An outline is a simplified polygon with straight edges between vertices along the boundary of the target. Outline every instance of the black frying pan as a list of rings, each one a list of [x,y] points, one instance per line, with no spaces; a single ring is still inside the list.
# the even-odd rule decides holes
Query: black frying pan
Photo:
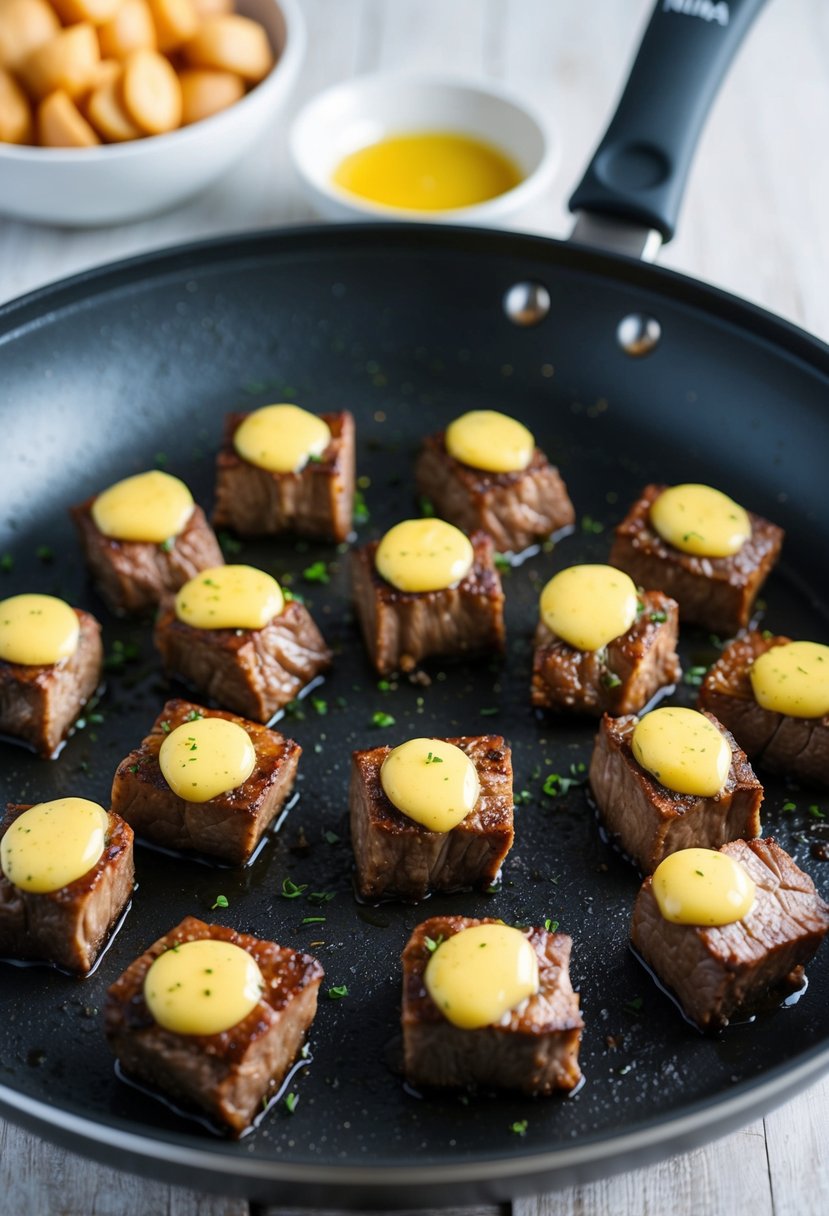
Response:
[[[105,800],[117,761],[147,730],[169,688],[158,673],[146,627],[116,622],[87,585],[65,508],[117,478],[158,462],[186,479],[204,504],[211,499],[213,459],[225,410],[293,398],[317,409],[351,408],[359,418],[359,473],[370,478],[365,539],[413,510],[411,468],[419,437],[472,405],[502,408],[525,419],[565,476],[584,528],[506,575],[509,652],[505,662],[431,666],[432,686],[379,691],[350,620],[344,555],[330,549],[278,543],[243,545],[240,558],[295,578],[337,651],[337,666],[317,696],[284,722],[304,746],[298,805],[251,867],[237,872],[138,849],[139,887],[126,923],[94,976],[81,983],[46,969],[0,966],[0,1110],[50,1138],[110,1163],[198,1186],[284,1203],[407,1207],[498,1198],[611,1172],[698,1144],[796,1093],[829,1065],[829,960],[819,955],[803,1000],[707,1040],[688,1027],[627,951],[627,922],[639,879],[600,839],[583,787],[553,801],[541,793],[545,777],[589,760],[592,723],[539,721],[527,707],[530,648],[538,588],[554,571],[577,560],[605,558],[611,529],[645,480],[708,480],[788,529],[784,560],[768,584],[764,621],[773,629],[826,642],[829,588],[823,552],[829,351],[803,333],[725,294],[621,257],[545,240],[488,232],[404,226],[311,229],[237,238],[141,258],[47,289],[0,310],[3,443],[2,518],[0,589],[56,591],[102,617],[107,645],[135,643],[136,659],[109,672],[105,699],[54,764],[2,745],[3,793],[13,800],[46,799],[70,792]],[[106,986],[134,956],[188,912],[318,951],[330,986],[347,984],[347,998],[323,1001],[313,1032],[313,1063],[290,1083],[299,1100],[293,1115],[281,1104],[249,1138],[230,1144],[117,1079],[101,1034],[99,1011]],[[585,1011],[584,1088],[570,1100],[415,1095],[396,1072],[400,948],[419,918],[450,910],[526,923],[552,916],[575,939],[573,973]],[[345,797],[350,749],[418,734],[503,731],[513,744],[518,798],[516,843],[497,893],[432,899],[424,907],[361,908],[352,897]],[[818,858],[828,801],[769,780],[764,821],[829,895],[829,876]],[[511,287],[526,282],[544,285],[550,305],[535,325],[516,324],[501,304]],[[662,335],[646,357],[629,354],[616,335],[630,316],[657,320]],[[660,10],[649,38],[700,30],[719,55],[721,28]],[[716,651],[707,635],[686,629],[681,650],[686,668],[708,663]],[[284,880],[336,895],[322,906],[279,894]],[[671,211],[634,215],[630,194],[623,206],[633,225],[671,230]],[[320,558],[330,563],[330,584],[305,583],[301,573]],[[733,36],[751,6],[731,5]],[[395,717],[393,728],[371,725],[377,709]],[[691,704],[696,689],[683,684],[675,700]],[[220,893],[230,906],[210,911]]]

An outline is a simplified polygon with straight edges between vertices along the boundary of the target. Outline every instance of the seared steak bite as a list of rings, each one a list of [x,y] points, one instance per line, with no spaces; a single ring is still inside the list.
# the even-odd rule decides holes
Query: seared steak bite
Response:
[[[511,751],[501,736],[492,736],[447,738],[445,742],[459,747],[475,765],[480,785],[480,795],[472,811],[449,832],[432,831],[394,807],[381,784],[381,767],[392,748],[383,746],[353,753],[349,802],[352,845],[356,864],[356,881],[360,896],[368,900],[394,898],[418,901],[434,891],[453,891],[472,887],[485,888],[493,882],[513,842],[513,801]]]
[[[73,654],[51,665],[35,666],[0,661],[0,733],[13,737],[30,746],[46,759],[53,756],[59,748],[85,704],[95,692],[101,680],[103,657],[100,624],[91,614],[76,608],[80,631],[77,648]]]
[[[352,578],[353,598],[369,657],[380,676],[399,670],[409,672],[426,659],[436,657],[448,658],[502,652],[505,645],[503,614],[504,594],[494,562],[494,547],[491,538],[478,530],[470,535],[474,556],[470,571],[455,585],[437,591],[409,592],[399,590],[380,575],[374,564],[379,542],[374,541],[352,552]]]
[[[213,518],[214,526],[229,528],[244,536],[275,535],[286,532],[321,540],[345,541],[351,532],[355,477],[355,429],[353,415],[345,411],[319,415],[331,430],[331,442],[318,459],[308,461],[299,472],[273,472],[246,461],[234,448],[234,435],[248,413],[232,413],[227,417],[223,444],[217,459],[216,503]]]
[[[654,894],[652,877],[646,877],[635,904],[631,928],[631,944],[638,955],[677,999],[686,1016],[702,1030],[715,1030],[726,1025],[736,1015],[746,1016],[775,996],[782,998],[802,986],[802,969],[818,948],[829,927],[829,908],[816,892],[813,881],[772,838],[747,841],[737,840],[722,846],[721,851],[742,865],[756,886],[754,905],[743,919],[715,927],[674,923],[663,918]]]
[[[637,584],[647,589],[658,587],[678,602],[681,621],[700,625],[727,638],[748,625],[757,594],[778,558],[784,537],[782,528],[748,511],[752,534],[734,555],[727,557],[703,557],[681,551],[663,539],[650,522],[650,508],[666,487],[662,485],[648,485],[617,527],[609,561],[629,574]]]
[[[578,1054],[583,1023],[577,994],[573,992],[569,974],[571,937],[534,927],[525,931],[537,957],[540,987],[537,993],[528,997],[494,1024],[473,1029],[462,1028],[448,1021],[429,994],[423,977],[435,946],[467,928],[500,923],[489,918],[476,920],[460,916],[442,916],[429,919],[416,927],[403,952],[403,987],[402,1020],[405,1076],[412,1084],[445,1088],[479,1085],[516,1090],[535,1095],[549,1095],[558,1089],[571,1090],[581,1081]]]
[[[659,591],[648,591],[639,596],[642,607],[630,629],[598,651],[579,650],[556,636],[541,619],[535,633],[531,696],[532,704],[538,708],[599,716],[605,712],[616,715],[639,712],[661,688],[676,683],[681,671],[676,650],[678,634],[678,611],[676,602]]]
[[[693,847],[716,848],[734,839],[756,837],[761,829],[759,814],[764,791],[745,755],[729,732],[710,714],[705,715],[725,738],[731,750],[731,764],[722,792],[711,797],[682,794],[668,788],[638,763],[633,754],[631,741],[638,719],[632,715],[614,718],[606,714],[602,719],[590,763],[589,780],[601,822],[612,840],[645,874],[651,873],[666,856],[678,850]]]
[[[302,747],[275,731],[220,710],[207,709],[181,699],[168,700],[148,735],[118,766],[112,786],[112,807],[130,824],[139,837],[175,850],[194,850],[238,865],[246,862],[292,792]],[[254,746],[256,761],[253,772],[241,786],[202,802],[189,802],[170,789],[159,764],[160,747],[171,732],[183,724],[205,717],[231,721],[245,730]]]
[[[216,538],[201,508],[196,505],[180,534],[160,544],[150,542],[117,540],[102,534],[91,515],[94,496],[70,510],[90,572],[100,594],[112,612],[118,615],[135,614],[153,610],[166,594],[174,592],[201,570],[221,565],[224,559]]]
[[[241,1134],[279,1086],[298,1053],[316,1012],[318,989],[323,976],[322,966],[312,956],[218,925],[210,925],[189,916],[133,962],[108,990],[104,1013],[106,1037],[127,1074],[169,1095],[172,1099],[204,1110],[232,1133]],[[144,981],[153,962],[165,952],[189,942],[207,939],[227,942],[247,952],[258,966],[265,984],[261,997],[250,1013],[229,1029],[213,1034],[187,1034],[167,1029],[154,1019],[145,998]]]
[[[0,957],[47,961],[74,973],[86,974],[91,970],[132,894],[134,884],[133,831],[117,814],[111,812],[102,856],[87,873],[55,891],[33,892],[14,885],[0,868]],[[16,820],[29,808],[29,804],[9,804],[0,826],[0,841]]]
[[[776,647],[787,644],[791,639],[783,636],[767,637],[758,632],[751,632],[727,645],[716,663],[707,672],[699,693],[699,705],[717,716],[732,732],[750,759],[760,767],[788,775],[811,785],[829,788],[829,714],[819,718],[800,718],[763,708],[755,698],[750,677],[751,666],[759,656]]]
[[[433,503],[437,514],[468,533],[479,529],[489,534],[499,552],[519,552],[575,522],[575,512],[560,474],[540,449],[536,448],[527,467],[517,472],[495,473],[471,467],[454,458],[447,450],[444,431],[426,438],[416,464],[415,475],[418,493],[426,497]]]
[[[266,723],[313,679],[330,666],[332,655],[306,607],[295,600],[286,602],[283,609],[261,629],[201,629],[178,620],[172,599],[163,602],[155,627],[154,640],[166,672],[181,679],[227,708],[255,721]]]

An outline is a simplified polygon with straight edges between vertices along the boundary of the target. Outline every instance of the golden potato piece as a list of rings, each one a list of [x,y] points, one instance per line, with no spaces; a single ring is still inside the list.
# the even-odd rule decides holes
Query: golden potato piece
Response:
[[[125,62],[121,91],[124,107],[130,119],[146,134],[160,134],[177,128],[181,124],[182,106],[182,91],[177,75],[168,60],[158,52],[150,50],[139,50],[132,53]]]
[[[148,0],[156,28],[158,48],[165,53],[175,51],[196,33],[199,27],[200,19],[195,7],[193,0]]]
[[[19,144],[29,144],[33,142],[34,130],[33,116],[30,104],[26,95],[13,76],[5,68],[0,68],[0,142]]]
[[[232,73],[206,69],[184,69],[179,75],[182,92],[182,125],[187,125],[204,119],[232,105],[244,95],[245,87],[241,77]]]
[[[194,67],[212,68],[236,73],[251,85],[259,82],[270,70],[273,65],[273,55],[265,30],[257,22],[236,14],[212,16],[206,20],[195,35],[183,48],[186,61]]]
[[[134,50],[143,49],[155,49],[157,45],[156,30],[151,10],[146,0],[123,0],[119,8],[110,20],[99,27],[98,34],[101,55],[117,59],[123,59]]]
[[[234,12],[234,0],[193,0],[199,19],[203,20],[210,16],[221,14],[225,14]]]
[[[123,70],[123,64],[118,60],[111,58],[103,58],[97,63],[88,82],[86,94],[84,96],[84,102],[96,90],[103,87],[111,82],[120,78]]]
[[[37,101],[56,91],[63,91],[73,98],[84,92],[93,76],[100,57],[96,32],[91,24],[81,23],[62,30],[32,52],[19,64],[17,73],[27,91]]]
[[[39,143],[44,146],[57,147],[87,147],[98,145],[100,141],[94,130],[83,116],[70,96],[64,90],[58,90],[49,94],[40,104],[37,111],[37,128]]]
[[[122,0],[51,0],[52,5],[65,26],[70,26],[79,22],[88,22],[94,25],[99,25],[110,20],[114,15]]]
[[[52,8],[46,0],[0,0],[0,68],[14,69],[31,52],[54,36],[60,29],[60,23]]]
[[[125,142],[143,137],[144,133],[131,119],[121,98],[120,79],[116,79],[103,85],[92,93],[87,102],[86,109],[88,120],[101,137],[108,142]]]

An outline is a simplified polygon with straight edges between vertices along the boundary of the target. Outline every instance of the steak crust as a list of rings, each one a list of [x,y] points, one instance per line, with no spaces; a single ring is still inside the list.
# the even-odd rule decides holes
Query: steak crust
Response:
[[[715,1030],[726,1025],[736,1014],[747,1015],[775,995],[785,996],[802,985],[802,969],[815,953],[829,928],[829,908],[817,893],[813,881],[772,838],[727,843],[719,850],[743,865],[756,885],[756,902],[743,920],[715,928],[671,923],[662,917],[652,890],[652,877],[646,877],[636,901],[631,928],[631,944],[638,955],[677,999],[687,1017],[702,1030]]]
[[[273,535],[288,532],[312,538],[344,542],[351,532],[355,481],[355,423],[350,412],[320,414],[330,429],[333,438],[318,461],[309,461],[300,472],[278,473],[263,469],[244,460],[236,451],[233,441],[235,433],[248,414],[232,413],[227,417],[223,444],[217,459],[216,504],[212,520],[217,527],[227,527],[244,536]]]
[[[188,917],[139,956],[109,988],[104,1009],[105,1034],[113,1051],[128,1074],[182,1102],[204,1110],[237,1136],[248,1127],[262,1104],[277,1089],[297,1055],[316,1012],[318,991],[324,971],[313,956],[218,925],[209,925],[193,917]],[[258,1005],[240,1022],[226,1031],[211,1035],[187,1035],[164,1029],[153,1019],[144,997],[144,981],[151,964],[163,952],[181,943],[208,938],[232,943],[248,952],[257,962],[266,984]]]
[[[417,490],[434,504],[437,514],[467,533],[480,529],[491,536],[498,551],[517,553],[575,522],[575,512],[560,474],[539,448],[535,448],[528,467],[517,472],[493,473],[470,467],[452,457],[446,448],[444,431],[425,438],[415,469]]]
[[[207,709],[178,698],[167,702],[153,725],[149,736],[117,766],[112,788],[112,807],[130,824],[138,836],[174,850],[195,850],[241,866],[250,858],[262,836],[284,806],[293,788],[302,747],[275,731],[226,712]],[[190,803],[173,792],[163,776],[159,762],[160,747],[169,732],[195,717],[218,718],[235,723],[247,732],[256,752],[255,768],[243,785],[201,803]]]
[[[765,709],[755,700],[750,678],[750,669],[755,660],[770,649],[788,643],[791,639],[784,636],[767,637],[757,632],[751,632],[727,645],[719,659],[709,670],[700,689],[699,705],[712,713],[730,729],[749,757],[761,767],[793,777],[809,785],[829,789],[829,715],[811,719],[798,718]]]
[[[650,507],[667,486],[653,484],[645,487],[623,521],[617,526],[609,562],[628,573],[638,585],[648,589],[658,587],[678,602],[681,621],[697,624],[728,638],[748,625],[757,594],[778,558],[784,538],[783,529],[757,515],[748,513],[753,533],[736,554],[721,558],[707,558],[685,553],[664,541],[650,524]]]
[[[100,624],[92,615],[80,609],[74,609],[79,621],[80,631],[77,649],[73,654],[55,664],[43,666],[30,666],[0,661],[0,733],[13,737],[30,746],[46,759],[56,754],[83,707],[101,683],[103,659]]]
[[[45,960],[74,973],[86,974],[90,971],[131,896],[134,887],[133,830],[118,814],[110,812],[109,825],[101,858],[86,874],[56,891],[40,893],[25,891],[17,887],[0,871],[0,955],[18,959]],[[32,804],[9,804],[0,827],[0,840],[12,824]]]
[[[574,1088],[581,1081],[578,1054],[583,1024],[578,995],[573,992],[568,969],[572,942],[568,935],[532,928],[525,930],[538,958],[540,989],[495,1024],[473,1030],[458,1028],[446,1019],[425,989],[424,976],[431,953],[426,941],[440,942],[471,926],[503,923],[489,918],[477,920],[460,916],[438,916],[417,925],[404,950],[402,1018],[405,1075],[415,1085],[449,1088],[483,1085],[541,1095]]]
[[[677,793],[665,787],[635,760],[630,741],[638,719],[633,715],[616,718],[605,715],[602,719],[590,764],[589,781],[601,821],[611,838],[645,875],[652,872],[669,853],[690,847],[717,848],[734,839],[756,837],[761,829],[759,813],[763,797],[763,788],[753,772],[746,756],[729,731],[710,714],[705,717],[723,734],[731,750],[731,764],[723,791],[709,798]]]
[[[385,746],[353,753],[349,800],[352,844],[356,863],[358,892],[366,900],[394,898],[419,901],[433,891],[453,891],[471,887],[486,887],[494,881],[513,842],[513,800],[511,750],[500,735],[477,737],[458,737],[442,740],[461,748],[474,764],[480,781],[480,796],[473,810],[461,823],[446,833],[432,831],[398,811],[385,793],[380,776],[382,764],[392,748]]]

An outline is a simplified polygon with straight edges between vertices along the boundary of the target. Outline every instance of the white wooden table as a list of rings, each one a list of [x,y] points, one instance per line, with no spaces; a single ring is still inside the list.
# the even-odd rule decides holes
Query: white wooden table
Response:
[[[713,110],[695,162],[677,239],[663,253],[661,262],[758,302],[829,341],[829,5],[823,0],[773,0],[760,16]],[[549,194],[522,223],[526,229],[563,237],[571,228],[565,202],[611,109],[652,0],[344,0],[304,0],[310,48],[294,107],[333,81],[378,68],[417,68],[499,79],[547,111],[562,144],[561,170]],[[518,1216],[744,1216],[825,1216],[829,1209],[829,1159],[825,1139],[829,1106],[829,1082],[822,1082],[787,1106],[729,1138],[687,1156],[586,1187],[517,1203]],[[176,212],[131,226],[84,233],[0,221],[0,301],[94,264],[203,236],[309,220],[287,160],[285,134],[290,111],[260,146],[219,186]],[[265,1216],[262,1208],[132,1178],[70,1156],[0,1122],[0,1214],[11,1216],[123,1216],[164,1211],[181,1216]]]

